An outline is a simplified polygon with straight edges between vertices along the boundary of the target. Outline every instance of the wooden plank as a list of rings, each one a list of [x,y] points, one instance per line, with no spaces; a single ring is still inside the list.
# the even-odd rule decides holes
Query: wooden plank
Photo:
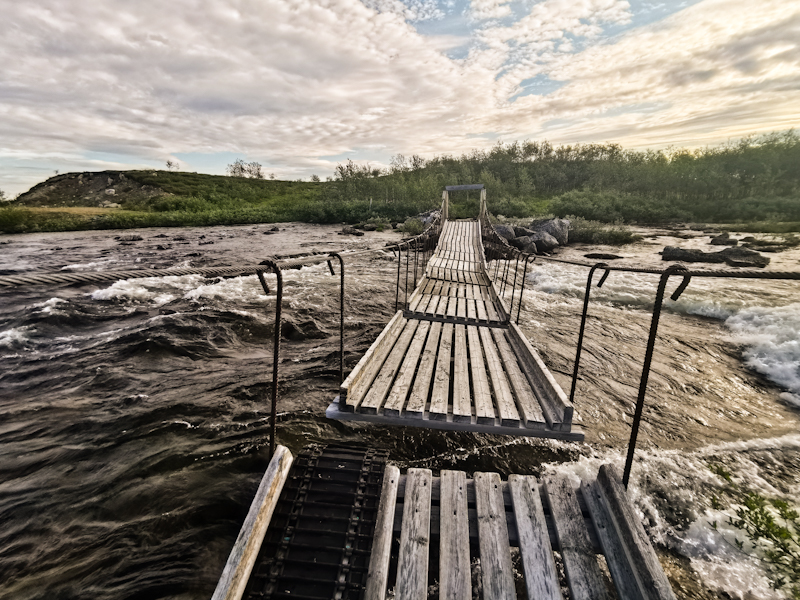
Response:
[[[535,477],[530,476],[510,475],[508,481],[512,499],[528,598],[539,600],[562,600],[562,596],[540,495]]]
[[[442,328],[442,324],[438,322],[433,322],[430,329],[420,363],[419,368],[404,414],[409,417],[422,418],[427,403],[433,375],[437,352]]]
[[[469,540],[469,529],[466,476],[464,472],[442,470],[441,475],[440,502],[440,551],[439,574],[440,600],[472,600]]]
[[[517,359],[510,346],[503,330],[493,329],[492,332],[494,336],[500,356],[514,392],[516,402],[522,422],[529,427],[544,427],[546,423],[540,406],[528,381],[520,369]]]
[[[374,414],[380,409],[388,393],[391,384],[395,377],[420,321],[409,320],[393,349],[375,378],[372,385],[359,406],[357,411],[369,414]]]
[[[432,476],[431,470],[413,468],[408,470],[406,485],[397,572],[397,581],[395,591],[396,599],[423,600],[427,599],[428,562],[430,535],[431,484]]]
[[[387,588],[391,546],[393,537],[393,525],[400,473],[398,468],[393,465],[387,465],[384,471],[383,481],[372,545],[364,596],[364,600],[384,600]]]
[[[489,375],[491,380],[497,411],[503,425],[514,425],[519,423],[520,419],[506,374],[499,358],[496,344],[489,328],[482,327],[477,329],[480,334]]]
[[[488,381],[479,334],[477,326],[467,326],[467,333],[469,353],[470,371],[472,376],[473,392],[473,402],[478,423],[487,423],[494,422],[496,416]]]
[[[513,575],[505,510],[502,492],[502,483],[498,474],[477,472],[474,476],[479,537],[480,555],[484,598],[496,600],[515,599],[516,595]]]
[[[476,307],[478,319],[484,321],[488,321],[488,315],[486,309],[486,302],[478,300],[476,303]]]
[[[582,494],[591,515],[608,567],[617,590],[618,596],[626,600],[644,600],[645,596],[642,595],[626,555],[625,549],[617,534],[613,523],[606,509],[602,495],[595,482],[590,484],[582,480],[581,485]]]
[[[563,391],[522,332],[515,323],[509,323],[508,337],[521,363],[525,368],[525,373],[538,398],[543,409],[544,415],[551,427],[566,431],[572,426],[573,408]]]
[[[388,415],[399,415],[404,406],[414,378],[422,349],[427,337],[431,322],[421,321],[417,327],[412,340],[409,345],[395,381],[384,405],[384,412]]]
[[[451,350],[453,335],[453,325],[449,323],[444,323],[438,348],[438,355],[434,375],[429,414],[431,419],[447,419],[450,382],[450,366]]]
[[[496,423],[488,424],[482,424],[474,423],[468,420],[439,420],[424,418],[392,417],[378,414],[355,413],[339,409],[338,398],[326,408],[326,418],[338,420],[365,422],[394,426],[409,426],[441,430],[469,432],[497,435],[504,435],[578,441],[584,441],[585,435],[582,428],[575,426],[569,431],[557,431],[549,428],[537,429],[525,427],[521,425],[514,427],[506,427]]]
[[[675,596],[656,554],[641,523],[641,519],[636,515],[613,465],[607,464],[600,467],[597,479],[597,485],[605,500],[607,509],[620,539],[624,545],[629,562],[645,598],[653,599],[674,600]]]
[[[352,410],[358,406],[366,390],[371,384],[392,348],[399,334],[406,321],[402,315],[402,311],[398,311],[373,343],[341,386],[340,393],[340,399],[343,410]]]
[[[460,296],[457,300],[457,316],[463,318],[467,318],[467,308],[466,299]]]
[[[285,446],[278,445],[272,458],[269,463],[223,571],[211,600],[239,600],[243,594],[263,541],[267,529],[293,460],[291,453]]]
[[[467,318],[477,320],[476,300],[467,298],[466,300],[467,304]]]
[[[472,413],[470,398],[469,370],[466,340],[466,330],[464,325],[455,325],[455,340],[453,382],[453,420],[457,422],[471,421]]]
[[[606,590],[604,581],[585,526],[576,492],[568,480],[562,477],[550,477],[545,479],[545,487],[553,519],[570,591],[573,600],[610,600]]]

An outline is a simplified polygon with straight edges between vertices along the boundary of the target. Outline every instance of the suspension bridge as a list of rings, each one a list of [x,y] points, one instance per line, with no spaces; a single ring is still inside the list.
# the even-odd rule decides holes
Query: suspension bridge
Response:
[[[445,189],[439,221],[432,226],[437,232],[438,241],[413,292],[342,384],[339,395],[325,413],[329,418],[497,434],[555,438],[578,441],[585,439],[583,432],[573,425],[573,406],[528,340],[511,318],[511,312],[498,292],[488,271],[482,233],[486,198],[484,186],[458,186]],[[474,220],[448,220],[450,190],[480,189],[480,215]]]

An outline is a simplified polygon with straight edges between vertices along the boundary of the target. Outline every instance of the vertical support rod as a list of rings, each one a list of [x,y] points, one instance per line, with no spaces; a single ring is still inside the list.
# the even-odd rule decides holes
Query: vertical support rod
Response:
[[[343,258],[337,253],[331,253],[331,256],[335,257],[339,260],[340,266],[340,328],[339,366],[340,386],[344,379],[343,373],[344,371],[344,300],[345,278],[345,268]]]
[[[417,282],[418,265],[419,245],[418,246],[419,239],[417,238],[414,242],[415,251],[414,270],[414,288],[416,288]]]
[[[397,250],[397,258],[398,262],[397,271],[396,292],[395,305],[395,313],[398,309],[399,297],[400,269],[401,269],[402,249],[402,246],[398,243]]]
[[[518,303],[518,310],[516,319],[516,323],[518,324],[523,296],[525,287],[528,261],[532,258],[535,260],[535,256],[527,255],[523,268],[523,277],[522,279],[520,295]]]
[[[276,427],[277,409],[278,377],[280,357],[281,324],[282,320],[282,298],[283,286],[281,269],[274,261],[265,261],[265,265],[271,268],[275,274],[277,279],[277,295],[276,300],[274,346],[273,353],[273,370],[272,393],[271,415],[270,424],[270,457],[274,456],[276,445]],[[268,289],[264,275],[264,271],[258,271],[257,274],[263,289],[268,295]]]
[[[514,278],[511,294],[511,301],[510,301],[508,318],[509,322],[513,313],[514,295],[516,287],[518,272],[519,261],[522,253],[517,253],[517,257],[515,265]]]
[[[404,301],[404,306],[406,310],[408,307],[408,285],[409,271],[410,249],[410,244],[406,241],[406,271],[405,278]]]
[[[505,262],[503,274],[502,279],[503,277],[502,284],[500,294],[501,298],[503,295],[505,290],[506,284],[507,275],[510,263],[510,260],[505,260]]]
[[[687,269],[681,265],[675,264],[667,268],[662,274],[660,278],[655,300],[650,330],[643,367],[638,396],[632,426],[623,478],[623,484],[627,490],[637,440],[644,403],[649,375],[657,334],[664,294],[669,277],[677,272]]]
[[[574,403],[574,398],[575,394],[581,356],[590,296],[591,286],[594,274],[596,270],[607,266],[607,263],[596,263],[590,270],[588,275],[584,300],[583,309],[577,345],[576,355],[574,363],[573,374],[569,399],[570,403]]]

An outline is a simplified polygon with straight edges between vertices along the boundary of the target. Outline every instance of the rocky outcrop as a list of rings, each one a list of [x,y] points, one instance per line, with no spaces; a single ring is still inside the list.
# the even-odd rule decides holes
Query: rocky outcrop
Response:
[[[538,231],[529,237],[536,245],[540,252],[550,252],[560,245],[557,239],[553,236],[545,231]]]
[[[508,240],[512,240],[516,238],[515,228],[513,226],[500,224],[494,226],[495,231],[502,237]]]
[[[520,236],[509,241],[509,243],[517,248],[523,252],[530,254],[539,254],[538,248],[535,242],[531,236]]]
[[[350,226],[346,226],[337,234],[342,235],[346,235],[363,236],[364,232],[358,230]]]
[[[730,247],[718,252],[707,253],[701,250],[688,249],[666,246],[662,253],[662,260],[669,261],[714,263],[718,264],[725,263],[731,266],[742,267],[754,267],[761,268],[765,267],[770,263],[770,259],[753,250],[740,247]]]
[[[541,231],[547,233],[557,240],[560,245],[568,245],[570,221],[566,219],[562,219],[554,218],[555,219],[537,220],[532,221],[529,228],[534,231]]]
[[[738,245],[738,240],[730,238],[730,234],[727,232],[723,232],[723,233],[711,239],[710,242],[711,245],[736,246]]]
[[[544,219],[532,221],[529,227],[514,226],[505,224],[493,226],[500,236],[508,240],[509,244],[525,252],[539,254],[552,252],[555,248],[568,244],[568,233],[570,222],[564,219]]]
[[[141,183],[131,175],[116,171],[68,173],[54,176],[18,196],[16,203],[23,206],[57,207],[64,206],[96,206],[106,208],[117,208],[124,202],[130,200],[138,201],[160,196],[169,195],[159,187]]]

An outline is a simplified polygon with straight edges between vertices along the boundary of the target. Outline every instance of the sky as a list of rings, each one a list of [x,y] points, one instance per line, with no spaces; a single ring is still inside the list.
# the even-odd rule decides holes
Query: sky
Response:
[[[327,176],[347,158],[376,167],[388,166],[393,155],[458,155],[506,141],[546,139],[555,144],[614,142],[633,149],[716,145],[748,135],[789,129],[800,125],[800,3],[796,0],[349,0],[97,0],[0,0],[0,189],[12,197],[55,173],[111,169],[164,168],[167,160],[176,161],[182,170],[221,174],[236,158],[260,163],[280,180]]]

